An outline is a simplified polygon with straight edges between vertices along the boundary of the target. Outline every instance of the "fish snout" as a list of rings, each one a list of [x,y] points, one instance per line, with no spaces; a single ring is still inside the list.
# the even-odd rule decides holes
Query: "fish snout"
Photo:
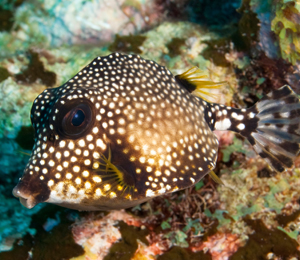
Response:
[[[16,185],[12,192],[15,197],[18,198],[19,198],[21,204],[25,207],[29,209],[33,208],[38,202],[33,195],[31,195],[28,193],[23,190],[25,189],[21,189],[23,188],[18,186],[20,185]]]

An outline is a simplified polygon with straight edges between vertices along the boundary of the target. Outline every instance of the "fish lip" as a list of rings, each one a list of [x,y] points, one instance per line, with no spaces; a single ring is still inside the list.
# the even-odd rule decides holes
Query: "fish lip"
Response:
[[[32,195],[28,195],[23,192],[16,186],[13,190],[12,192],[15,197],[18,198],[19,198],[21,204],[25,207],[29,209],[33,208],[34,206],[38,204],[36,199]]]

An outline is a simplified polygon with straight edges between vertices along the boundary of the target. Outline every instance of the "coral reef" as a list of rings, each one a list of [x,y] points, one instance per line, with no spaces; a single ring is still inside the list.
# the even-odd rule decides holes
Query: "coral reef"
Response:
[[[300,94],[300,40],[299,18],[300,6],[297,1],[269,0],[196,1],[192,0],[154,1],[133,0],[111,1],[95,0],[58,1],[54,0],[10,1],[5,0],[0,8],[0,213],[0,259],[70,259],[74,260],[93,259],[213,259],[300,259],[299,243],[300,219],[300,158],[296,160],[294,168],[280,174],[272,171],[264,161],[256,155],[247,141],[229,132],[215,132],[220,142],[219,156],[215,173],[225,185],[217,184],[208,176],[191,188],[165,196],[158,197],[131,209],[108,212],[79,212],[50,205],[42,205],[30,210],[26,209],[12,196],[11,191],[26,165],[33,142],[33,133],[30,122],[30,108],[35,97],[45,89],[60,86],[97,56],[107,55],[111,50],[139,54],[169,68],[175,76],[196,65],[215,82],[228,82],[220,89],[214,90],[217,98],[212,101],[239,108],[250,107],[265,94],[288,83],[296,92]]]
[[[299,24],[300,14],[300,4],[295,1],[289,1],[281,3],[279,1],[276,6],[276,15],[271,24],[271,28],[275,33],[278,37],[281,54],[282,58],[287,60],[294,65],[300,60],[300,28]]]

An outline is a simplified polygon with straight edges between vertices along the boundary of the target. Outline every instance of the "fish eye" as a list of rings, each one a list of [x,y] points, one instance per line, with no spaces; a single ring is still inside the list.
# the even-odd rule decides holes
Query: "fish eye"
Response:
[[[72,121],[71,122],[73,126],[80,126],[83,122],[84,124],[85,116],[84,111],[81,109],[79,109],[75,111],[73,115]]]
[[[58,132],[62,135],[68,138],[76,139],[81,137],[85,135],[89,131],[93,125],[94,121],[94,115],[93,111],[92,106],[89,102],[85,101],[80,102],[76,103],[70,104],[62,109],[63,111],[60,116],[58,120]]]

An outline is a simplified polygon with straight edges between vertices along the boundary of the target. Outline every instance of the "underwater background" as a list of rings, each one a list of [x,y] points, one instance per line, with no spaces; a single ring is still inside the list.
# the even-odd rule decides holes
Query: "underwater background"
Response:
[[[107,259],[160,259],[205,259],[219,260],[232,259],[300,259],[300,205],[300,158],[296,159],[294,169],[279,174],[271,170],[261,158],[257,156],[248,142],[243,138],[230,132],[215,132],[220,142],[218,162],[215,171],[225,185],[218,185],[208,175],[192,188],[159,197],[131,209],[106,212],[80,212],[48,204],[41,204],[30,210],[22,206],[11,192],[23,172],[33,145],[33,129],[30,122],[30,111],[33,101],[44,89],[60,86],[96,57],[118,52],[138,54],[168,68],[175,76],[194,66],[204,70],[214,82],[227,81],[226,85],[211,95],[212,101],[239,108],[250,107],[265,94],[288,83],[296,93],[300,94],[300,1],[276,0],[76,0],[71,1],[51,0],[0,0],[0,260],[15,259],[56,260]]]

